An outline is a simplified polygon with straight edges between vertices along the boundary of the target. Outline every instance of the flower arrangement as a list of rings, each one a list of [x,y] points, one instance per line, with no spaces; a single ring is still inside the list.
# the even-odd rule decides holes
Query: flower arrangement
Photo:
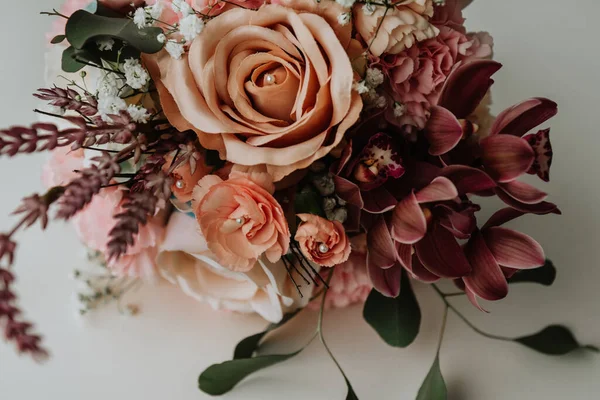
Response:
[[[469,0],[212,0],[96,1],[68,0],[61,10],[44,13],[58,18],[49,39],[62,58],[48,61],[50,70],[60,63],[62,73],[53,85],[34,93],[46,105],[38,110],[43,122],[0,130],[0,157],[45,151],[51,154],[42,176],[47,192],[26,197],[15,211],[18,223],[0,236],[0,318],[7,340],[15,343],[18,351],[39,358],[48,355],[32,325],[22,319],[13,290],[17,232],[38,223],[45,229],[50,219],[71,221],[91,257],[103,268],[101,275],[75,271],[90,291],[80,294],[82,315],[122,295],[140,282],[168,281],[190,296],[217,309],[258,314],[271,324],[265,330],[238,343],[232,360],[209,367],[199,376],[199,389],[211,395],[223,395],[251,373],[290,359],[303,349],[286,354],[263,354],[262,343],[277,338],[275,331],[305,309],[319,311],[318,325],[308,343],[318,337],[342,374],[348,387],[347,399],[359,399],[326,343],[321,325],[326,310],[362,304],[364,319],[390,347],[410,346],[419,332],[421,314],[411,281],[426,282],[441,299],[446,312],[453,311],[472,329],[493,339],[512,341],[546,354],[561,355],[578,349],[599,350],[579,343],[567,327],[553,324],[533,334],[511,339],[482,332],[462,315],[450,298],[465,295],[474,306],[485,313],[481,300],[496,301],[506,297],[512,282],[552,284],[557,271],[534,239],[504,225],[526,214],[560,214],[558,206],[545,200],[548,194],[518,179],[528,173],[548,182],[553,153],[547,128],[539,128],[557,113],[557,104],[543,97],[523,101],[494,116],[490,113],[492,77],[502,66],[492,59],[493,41],[489,33],[468,33],[462,13]],[[447,390],[439,367],[439,347],[433,364],[416,399],[447,399]],[[479,223],[477,197],[496,197],[505,204],[484,223]],[[444,278],[454,281],[456,292],[443,291],[436,283]]]

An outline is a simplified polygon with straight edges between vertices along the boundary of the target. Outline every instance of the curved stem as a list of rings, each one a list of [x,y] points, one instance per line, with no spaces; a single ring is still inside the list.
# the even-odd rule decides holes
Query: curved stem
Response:
[[[447,323],[448,310],[449,308],[447,305],[444,309],[444,311],[440,333],[438,343],[436,354],[440,355],[439,354],[444,336]]]
[[[455,315],[456,315],[468,326],[474,331],[479,334],[485,337],[492,339],[504,341],[513,341],[513,339],[511,338],[501,336],[492,334],[485,332],[477,327],[472,323],[450,303],[449,303],[444,294],[435,284],[431,284],[433,288],[440,297],[445,304],[447,308],[453,311]]]

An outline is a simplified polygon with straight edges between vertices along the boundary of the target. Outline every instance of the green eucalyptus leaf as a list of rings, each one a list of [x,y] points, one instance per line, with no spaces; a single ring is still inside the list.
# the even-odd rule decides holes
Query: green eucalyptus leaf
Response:
[[[66,38],[66,36],[64,35],[58,35],[52,38],[50,43],[53,44],[58,44],[63,42]]]
[[[304,187],[296,194],[294,202],[295,212],[297,214],[311,214],[320,216],[324,218],[324,213],[322,207],[322,198],[312,186],[308,185]]]
[[[287,360],[299,354],[303,349],[290,354],[276,355],[268,355],[228,361],[220,364],[215,364],[207,368],[199,377],[199,388],[204,392],[211,395],[221,395],[230,391],[243,379],[251,374],[260,370]]]
[[[441,371],[439,361],[439,354],[437,354],[433,364],[418,392],[416,400],[447,400],[447,390]]]
[[[514,339],[515,341],[541,353],[549,355],[563,355],[578,349],[583,349],[598,352],[599,350],[597,347],[589,345],[581,345],[575,338],[571,331],[566,327],[559,325],[552,325],[547,327],[535,334]]]
[[[71,46],[64,50],[62,54],[61,66],[63,71],[68,73],[72,73],[77,72],[86,66],[85,64],[80,62],[75,59],[77,51],[74,47]]]
[[[101,37],[112,37],[126,42],[132,47],[144,53],[152,54],[158,52],[163,48],[163,44],[158,41],[157,36],[163,32],[161,28],[155,27],[150,27],[139,29],[131,19],[123,18],[114,18],[93,14],[83,10],[79,10],[72,15],[67,22],[66,29],[66,37],[73,46],[78,49],[82,49],[91,40]]]
[[[419,331],[421,319],[421,313],[418,303],[411,286],[407,273],[403,269],[401,280],[401,289],[398,298],[390,298],[383,295],[373,288],[365,304],[363,312],[364,319],[373,327],[385,342],[394,347],[406,347],[414,341]]]
[[[359,400],[358,397],[354,391],[352,386],[348,379],[345,379],[346,384],[348,389],[346,400]]]
[[[234,351],[234,359],[239,359],[250,358],[254,353],[259,348],[260,342],[268,333],[282,326],[293,318],[298,314],[300,310],[284,315],[283,319],[278,323],[274,323],[269,325],[265,331],[255,334],[245,338],[239,342]]]
[[[555,280],[557,271],[553,264],[551,260],[547,260],[544,266],[535,269],[527,270],[522,270],[518,272],[509,279],[508,280],[509,283],[536,283],[547,286],[551,286]]]

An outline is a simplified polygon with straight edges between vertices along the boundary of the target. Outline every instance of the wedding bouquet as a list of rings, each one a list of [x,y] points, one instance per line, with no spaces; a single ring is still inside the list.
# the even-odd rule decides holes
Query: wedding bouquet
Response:
[[[320,312],[314,334],[307,343],[318,337],[342,373],[348,388],[347,400],[359,398],[326,344],[321,326],[325,310],[363,303],[364,318],[391,347],[407,347],[418,334],[422,314],[410,282],[426,282],[442,300],[446,316],[450,309],[475,331],[493,339],[513,341],[547,354],[564,354],[579,348],[597,351],[596,347],[580,345],[565,326],[551,325],[534,334],[511,339],[485,333],[469,322],[451,302],[449,297],[465,295],[476,308],[485,311],[480,300],[495,301],[506,297],[512,282],[553,283],[556,271],[536,240],[504,225],[526,214],[561,214],[557,206],[545,200],[548,194],[518,179],[529,173],[547,182],[553,155],[548,128],[538,128],[557,113],[557,104],[543,97],[522,101],[495,116],[490,113],[492,77],[502,65],[493,60],[493,39],[485,32],[468,33],[462,13],[469,0],[134,0],[68,0],[62,9],[44,13],[58,18],[49,39],[57,57],[48,57],[48,71],[60,68],[49,85],[34,94],[46,104],[38,110],[42,122],[0,130],[0,156],[47,151],[52,153],[42,175],[47,192],[26,197],[16,210],[17,224],[0,236],[0,317],[7,340],[15,343],[18,351],[40,357],[47,354],[31,324],[22,320],[12,287],[17,232],[38,222],[44,229],[50,218],[70,221],[102,273],[75,272],[89,289],[80,295],[82,315],[109,301],[117,301],[138,283],[166,280],[190,296],[217,309],[258,314],[270,323],[267,329],[238,343],[232,360],[209,367],[199,377],[199,389],[213,395],[224,394],[252,372],[287,360],[300,352],[265,354],[260,345],[305,308]],[[439,367],[439,348],[434,362],[416,399],[446,399],[446,387]],[[478,198],[495,196],[505,204],[486,221],[477,221]],[[441,290],[435,283],[442,279],[452,279],[457,291]],[[121,310],[136,313],[134,305]]]

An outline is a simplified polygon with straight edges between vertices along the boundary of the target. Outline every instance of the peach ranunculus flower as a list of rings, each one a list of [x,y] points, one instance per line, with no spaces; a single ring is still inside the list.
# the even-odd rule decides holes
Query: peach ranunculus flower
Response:
[[[256,9],[268,1],[262,0],[232,0],[228,1],[216,0],[190,0],[189,2],[195,10],[206,15],[213,17],[231,9],[241,7],[249,9]]]
[[[199,301],[210,304],[214,309],[222,309],[245,313],[256,313],[268,321],[274,323],[279,322],[286,313],[305,306],[311,298],[312,286],[303,289],[303,297],[300,296],[288,276],[282,261],[273,264],[265,260],[257,261],[256,266],[246,273],[232,271],[218,262],[215,256],[209,249],[205,238],[199,231],[196,221],[191,217],[182,213],[173,213],[167,226],[165,239],[161,246],[157,261],[159,272],[166,280],[178,286],[188,295]]]
[[[206,163],[205,153],[199,151],[193,155],[195,162],[195,169],[193,173],[190,162],[186,162],[174,169],[171,175],[174,183],[171,188],[173,194],[179,202],[185,203],[191,201],[194,188],[200,179],[209,174],[210,174],[213,168]],[[167,173],[173,161],[174,154],[169,154],[166,159],[163,169]]]
[[[289,250],[290,233],[283,209],[272,195],[274,188],[271,177],[266,173],[255,172],[249,174],[233,171],[225,181],[216,175],[208,175],[200,180],[193,193],[193,209],[203,234],[207,239],[209,248],[214,254],[219,263],[234,271],[241,272],[249,272],[255,265],[263,253],[271,263],[277,262]]]
[[[343,225],[337,221],[330,221],[321,217],[311,214],[297,214],[302,222],[295,235],[295,239],[299,244],[303,254],[311,261],[321,266],[332,267],[348,260],[351,251],[350,242],[347,237]]]
[[[417,42],[435,37],[440,31],[428,20],[433,14],[433,7],[432,0],[404,0],[386,11],[386,7],[377,5],[370,5],[371,10],[364,4],[356,4],[353,10],[355,21],[355,26],[358,32],[368,45],[371,53],[376,56],[386,53],[397,54],[412,46]]]
[[[278,181],[295,170],[308,167],[314,161],[325,156],[340,143],[345,133],[358,119],[362,106],[360,95],[352,89],[354,74],[346,49],[351,48],[352,25],[341,26],[336,19],[343,10],[335,1],[294,0],[283,0],[276,4],[268,4],[257,10],[239,8],[233,9],[208,22],[204,30],[192,43],[189,51],[179,60],[172,59],[166,51],[145,57],[145,62],[158,88],[164,112],[171,123],[180,130],[194,129],[204,147],[220,151],[221,157],[236,164],[247,166],[262,165]]]

